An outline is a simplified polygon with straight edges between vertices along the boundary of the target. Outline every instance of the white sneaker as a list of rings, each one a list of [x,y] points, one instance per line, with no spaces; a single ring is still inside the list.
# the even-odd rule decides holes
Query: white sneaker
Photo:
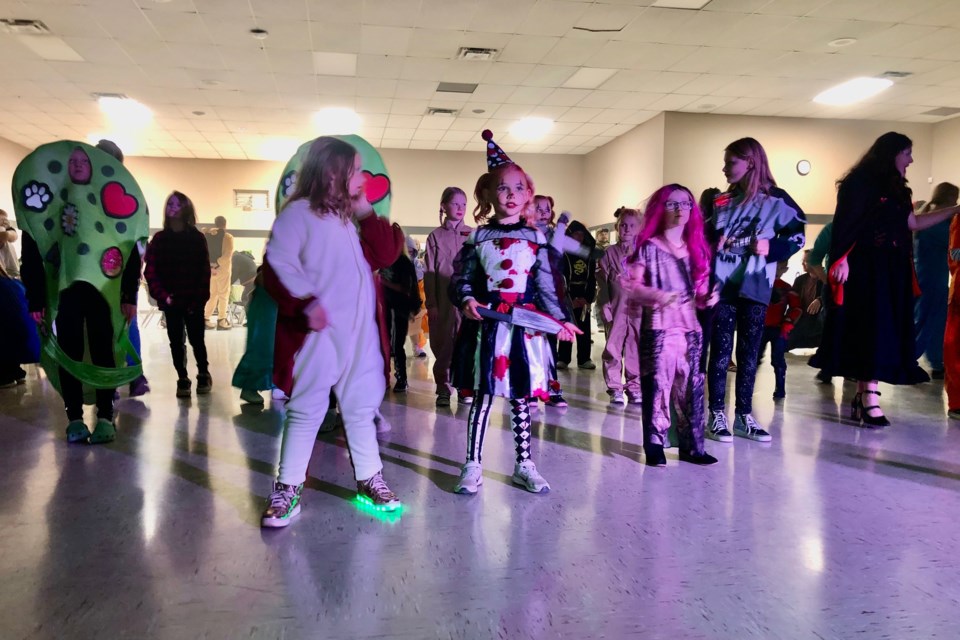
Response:
[[[284,401],[289,400],[287,396],[283,391],[278,388],[274,388],[271,393],[272,399],[278,401]]]
[[[471,461],[464,464],[461,471],[460,477],[454,488],[455,493],[470,495],[476,494],[479,486],[483,484],[482,469],[481,464]]]
[[[529,460],[525,461],[516,465],[512,479],[513,483],[521,486],[533,493],[546,493],[550,491],[550,486],[544,478],[539,474],[533,461]]]
[[[473,396],[458,394],[458,403],[465,405],[469,405],[473,404],[474,400]]]
[[[610,404],[617,404],[621,405],[624,404],[624,395],[622,391],[617,390],[610,393]]]

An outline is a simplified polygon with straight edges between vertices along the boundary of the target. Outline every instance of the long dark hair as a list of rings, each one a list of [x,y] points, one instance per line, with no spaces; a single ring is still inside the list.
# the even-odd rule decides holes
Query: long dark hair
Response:
[[[879,137],[854,166],[837,182],[838,186],[854,175],[864,175],[884,188],[887,188],[909,201],[912,194],[905,177],[896,169],[895,160],[897,155],[906,149],[913,146],[912,140],[905,135],[897,132],[887,132]]]
[[[173,191],[167,199],[168,200],[172,197],[176,197],[181,206],[178,218],[183,222],[186,227],[195,227],[196,223],[196,214],[194,205],[189,197],[178,191]],[[164,209],[164,218],[163,229],[169,229],[170,221],[170,217],[166,215],[166,206]]]
[[[325,136],[317,138],[311,145],[299,171],[294,192],[287,198],[287,203],[300,199],[308,200],[311,208],[318,216],[331,212],[348,221],[353,212],[348,184],[353,174],[357,151],[353,146],[336,138]]]

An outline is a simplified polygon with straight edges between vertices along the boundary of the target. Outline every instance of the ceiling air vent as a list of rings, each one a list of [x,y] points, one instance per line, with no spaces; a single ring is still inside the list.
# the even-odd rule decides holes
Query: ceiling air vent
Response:
[[[90,95],[95,99],[106,98],[121,100],[126,100],[130,98],[124,94],[119,93],[101,92],[95,92]]]
[[[491,61],[496,57],[498,50],[490,48],[470,47],[461,47],[458,51],[456,59],[468,60]]]
[[[19,35],[51,35],[50,29],[40,20],[16,19],[5,19],[0,19],[0,32]]]
[[[459,110],[446,108],[428,107],[424,115],[433,116],[443,116],[454,117],[459,114]]]
[[[436,91],[439,92],[472,94],[476,89],[478,85],[474,83],[439,82]]]
[[[912,72],[898,71],[886,71],[880,75],[882,78],[896,79],[908,77],[912,75]]]
[[[940,107],[922,113],[921,115],[940,117],[954,116],[955,115],[960,114],[960,108],[944,107]]]

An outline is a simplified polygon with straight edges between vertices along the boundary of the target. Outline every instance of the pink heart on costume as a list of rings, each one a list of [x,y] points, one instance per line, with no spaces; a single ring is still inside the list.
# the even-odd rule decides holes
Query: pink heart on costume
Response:
[[[104,212],[109,216],[115,218],[127,218],[134,214],[139,208],[139,203],[136,197],[127,193],[121,183],[117,182],[109,182],[103,188],[101,192],[101,201]]]
[[[390,194],[391,187],[389,178],[383,174],[373,174],[366,170],[362,172],[366,179],[364,185],[364,191],[368,201],[372,204],[376,204]]]

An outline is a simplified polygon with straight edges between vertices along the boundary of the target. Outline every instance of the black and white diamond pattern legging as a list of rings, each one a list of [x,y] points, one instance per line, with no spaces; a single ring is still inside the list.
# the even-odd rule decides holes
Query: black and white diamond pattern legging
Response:
[[[468,443],[467,462],[482,463],[482,446],[489,420],[490,410],[493,404],[494,396],[490,395],[477,396],[468,416]],[[529,406],[526,399],[514,399],[509,401],[511,405],[512,421],[512,427],[516,449],[516,460],[518,464],[530,459],[531,439]]]
[[[735,411],[740,414],[752,413],[752,400],[761,340],[763,332],[767,305],[742,299],[733,303],[719,302],[713,321],[708,370],[709,406],[710,411],[723,411],[725,407],[725,396],[728,367],[733,349],[734,336],[736,332],[736,352]]]

